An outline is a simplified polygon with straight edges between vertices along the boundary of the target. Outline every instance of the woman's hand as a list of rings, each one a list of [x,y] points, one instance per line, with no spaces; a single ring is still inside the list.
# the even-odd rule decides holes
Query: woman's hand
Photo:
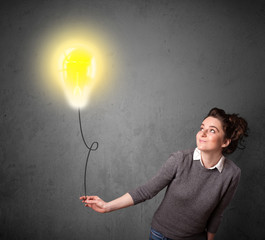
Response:
[[[85,206],[88,207],[92,208],[95,211],[100,213],[104,213],[109,212],[108,208],[107,207],[107,203],[101,199],[97,196],[84,196],[80,197],[80,201],[81,199],[84,204],[85,202]]]
[[[100,213],[105,213],[128,207],[134,205],[134,202],[130,194],[128,193],[127,193],[122,196],[112,201],[108,202],[106,202],[101,199],[97,196],[84,196],[80,197],[80,201],[81,199],[83,203],[85,203],[86,208],[87,207],[89,207],[96,211]]]

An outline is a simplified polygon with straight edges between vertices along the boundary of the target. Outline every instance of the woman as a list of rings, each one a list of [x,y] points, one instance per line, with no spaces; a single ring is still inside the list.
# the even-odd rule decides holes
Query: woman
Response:
[[[216,232],[221,221],[224,210],[232,199],[234,195],[239,182],[241,171],[235,164],[224,156],[235,151],[238,146],[247,135],[247,122],[236,114],[227,114],[221,109],[213,108],[209,113],[202,123],[196,137],[197,149],[189,151],[180,151],[172,154],[157,174],[157,175],[145,184],[130,192],[110,202],[105,202],[97,196],[83,196],[79,198],[89,207],[98,212],[103,213],[109,212],[137,204],[153,197],[167,185],[167,189],[164,198],[154,215],[151,226],[150,239],[201,240],[213,240]]]

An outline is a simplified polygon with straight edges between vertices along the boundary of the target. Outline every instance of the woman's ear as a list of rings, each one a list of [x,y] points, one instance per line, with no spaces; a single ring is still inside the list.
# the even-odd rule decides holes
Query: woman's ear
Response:
[[[223,144],[222,145],[223,148],[227,147],[231,142],[231,139],[225,139]]]

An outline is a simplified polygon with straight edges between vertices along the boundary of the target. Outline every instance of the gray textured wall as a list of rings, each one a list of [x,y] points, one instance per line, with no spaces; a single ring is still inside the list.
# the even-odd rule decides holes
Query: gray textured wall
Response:
[[[87,239],[96,240],[147,239],[152,216],[164,193],[149,201],[134,207],[103,215],[88,210],[80,203],[79,198],[83,191],[83,176],[86,150],[82,142],[78,124],[77,111],[70,108],[60,92],[56,98],[51,86],[39,83],[47,78],[45,65],[41,70],[37,67],[42,58],[42,48],[51,31],[70,24],[86,26],[101,33],[108,43],[101,54],[108,66],[103,82],[92,94],[90,105],[82,111],[84,133],[88,141],[97,140],[100,145],[98,151],[92,153],[88,170],[88,193],[101,196],[106,202],[143,183],[154,175],[172,151],[195,147],[195,134],[202,119],[211,107],[217,106],[231,112],[239,113],[248,120],[251,130],[246,149],[230,156],[242,170],[241,182],[236,196],[227,210],[216,239],[221,240],[241,239],[264,240],[265,200],[264,150],[265,126],[265,96],[264,92],[265,62],[265,1],[163,1],[81,0],[75,1],[47,0],[0,3],[0,46],[1,50],[0,67],[1,74],[0,97],[0,239]]]

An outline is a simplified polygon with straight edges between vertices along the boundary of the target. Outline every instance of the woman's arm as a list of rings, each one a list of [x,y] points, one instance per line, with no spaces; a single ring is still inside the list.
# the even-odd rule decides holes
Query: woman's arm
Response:
[[[208,232],[207,233],[207,240],[214,240],[214,238],[215,234]]]
[[[235,194],[240,178],[241,173],[240,169],[233,173],[233,177],[230,181],[230,183],[224,194],[218,204],[214,210],[211,214],[210,218],[208,220],[207,227],[207,231],[216,233],[221,222],[223,215],[224,211],[233,198]]]
[[[80,197],[80,198],[87,208],[89,207],[98,212],[103,213],[114,211],[119,209],[128,207],[137,204],[153,197],[171,182],[175,175],[177,166],[177,159],[184,156],[179,156],[172,154],[156,175],[150,180],[145,184],[139,187],[135,190],[120,197],[110,202],[106,202],[101,199],[97,196],[84,196]]]
[[[84,196],[80,197],[80,201],[81,199],[83,203],[85,203],[86,208],[87,207],[89,207],[96,211],[100,213],[105,213],[128,207],[134,205],[133,199],[129,193],[127,193],[122,196],[112,201],[108,202],[106,202],[101,199],[97,196]]]

